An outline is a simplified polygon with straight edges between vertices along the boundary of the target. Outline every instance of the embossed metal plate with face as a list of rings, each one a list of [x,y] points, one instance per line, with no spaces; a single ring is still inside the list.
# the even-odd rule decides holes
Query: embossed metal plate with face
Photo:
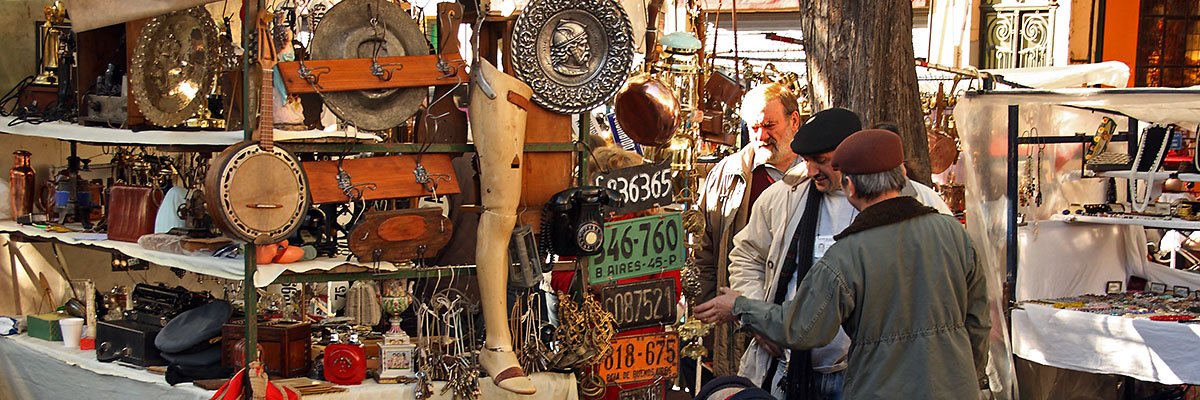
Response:
[[[564,114],[588,111],[610,99],[623,84],[631,71],[633,41],[630,23],[621,5],[613,0],[534,0],[527,5],[517,21],[513,32],[512,57],[517,77],[534,88],[533,100],[547,109]]]

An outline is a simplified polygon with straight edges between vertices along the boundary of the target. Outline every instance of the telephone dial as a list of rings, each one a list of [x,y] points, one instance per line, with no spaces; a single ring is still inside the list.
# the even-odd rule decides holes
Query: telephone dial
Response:
[[[598,254],[602,250],[603,240],[603,216],[601,210],[601,206],[619,207],[624,201],[624,196],[615,190],[594,186],[582,186],[568,189],[553,195],[545,207],[540,235],[541,250],[561,256],[582,256]]]

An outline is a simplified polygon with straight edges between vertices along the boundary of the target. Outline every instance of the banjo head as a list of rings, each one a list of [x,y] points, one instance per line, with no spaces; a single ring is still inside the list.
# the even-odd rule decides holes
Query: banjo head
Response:
[[[226,149],[215,158],[206,178],[205,192],[208,199],[208,206],[214,220],[225,234],[250,242],[261,244],[281,242],[294,233],[310,205],[308,182],[300,163],[289,152],[275,145],[269,150],[254,142],[246,142]]]

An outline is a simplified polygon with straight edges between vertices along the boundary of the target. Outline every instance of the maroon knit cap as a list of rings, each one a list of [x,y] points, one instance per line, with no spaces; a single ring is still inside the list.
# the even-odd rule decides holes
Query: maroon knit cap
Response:
[[[832,160],[832,167],[844,174],[862,175],[888,171],[901,165],[904,161],[902,142],[898,135],[890,131],[879,129],[869,129],[856,132],[848,137],[837,147]]]

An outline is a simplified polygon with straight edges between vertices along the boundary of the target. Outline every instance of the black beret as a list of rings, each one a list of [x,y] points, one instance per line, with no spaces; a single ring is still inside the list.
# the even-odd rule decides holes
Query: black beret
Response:
[[[209,346],[208,348],[198,351],[191,352],[171,353],[164,352],[160,353],[164,359],[171,363],[189,367],[211,366],[215,364],[219,366],[221,359],[222,346]]]
[[[181,352],[221,334],[221,325],[228,321],[232,313],[229,303],[223,300],[215,300],[209,303],[184,312],[171,319],[163,328],[155,339],[155,344],[163,353],[174,353]]]
[[[861,130],[861,122],[858,115],[853,111],[842,108],[830,108],[819,112],[811,116],[798,130],[791,144],[791,148],[796,155],[812,155],[824,153],[835,150],[844,139],[853,133]]]
[[[750,379],[740,376],[732,375],[730,376],[723,376],[717,377],[704,384],[698,392],[695,399],[700,400],[707,400],[710,396],[718,391],[728,388],[743,388],[756,387]]]

